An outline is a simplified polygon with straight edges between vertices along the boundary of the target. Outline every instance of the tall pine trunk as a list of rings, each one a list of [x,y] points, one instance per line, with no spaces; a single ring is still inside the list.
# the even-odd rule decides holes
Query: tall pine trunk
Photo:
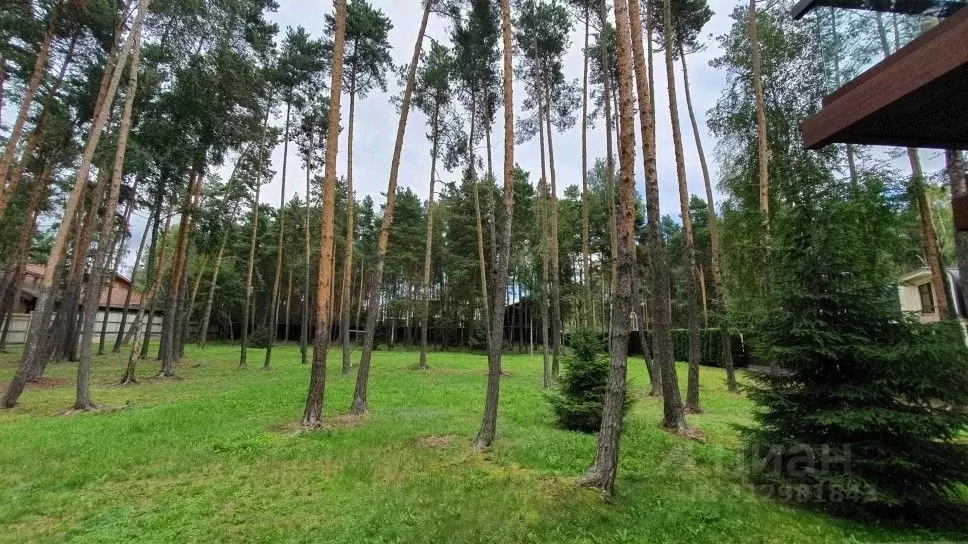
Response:
[[[917,210],[920,221],[922,244],[925,259],[931,271],[931,283],[934,294],[936,310],[940,320],[946,320],[949,316],[949,304],[947,290],[945,286],[945,272],[939,249],[937,235],[934,224],[931,206],[927,194],[926,185],[920,160],[917,150],[909,147],[907,151],[912,171],[912,177],[909,190],[913,203]]]
[[[584,13],[585,18],[583,60],[582,115],[582,156],[581,160],[582,176],[581,225],[582,247],[582,274],[584,286],[584,309],[582,322],[586,327],[592,325],[591,318],[593,305],[591,287],[590,264],[590,231],[588,177],[588,101],[589,57],[590,11],[586,2]]]
[[[968,183],[966,183],[965,165],[960,151],[948,150],[945,153],[948,178],[953,206],[957,199],[968,197]],[[962,231],[955,229],[954,233],[955,243],[955,251],[959,272],[960,287],[963,293],[968,293],[968,231]]]
[[[551,90],[546,77],[542,77],[542,86],[545,97],[545,123],[547,131],[548,163],[550,176],[550,192],[548,202],[549,221],[551,298],[552,319],[551,323],[552,341],[552,374],[556,379],[559,374],[559,359],[562,340],[561,294],[560,283],[559,231],[558,216],[556,171],[554,154],[551,97]]]
[[[543,178],[539,183],[539,195],[540,209],[539,218],[541,265],[541,295],[540,299],[541,307],[540,315],[542,326],[541,334],[543,371],[543,387],[547,389],[552,386],[553,376],[550,360],[549,319],[548,304],[549,306],[548,293],[550,260],[549,255],[548,228],[546,216],[548,201],[548,192],[546,183]]]
[[[8,172],[10,165],[5,168],[0,169],[0,218],[2,218],[11,200],[16,193],[23,176],[24,170],[35,150],[40,143],[45,131],[46,123],[58,91],[64,79],[68,68],[72,60],[80,32],[74,32],[66,52],[59,72],[47,93],[43,103],[35,125],[27,141],[19,163],[13,167],[12,173]],[[13,134],[8,142],[13,140]]]
[[[155,301],[158,289],[166,272],[167,264],[167,253],[162,249],[154,267],[150,267],[149,284],[143,296],[131,328],[131,337],[129,354],[125,372],[120,381],[120,385],[132,385],[138,383],[136,378],[137,360],[144,357],[150,339],[153,320]],[[169,213],[164,230],[167,233],[171,217]],[[149,319],[143,328],[142,324],[147,314]],[[142,340],[143,335],[143,343],[139,344]],[[138,356],[139,348],[141,352]]]
[[[751,49],[751,72],[754,91],[754,98],[756,109],[758,178],[759,188],[759,209],[762,216],[765,239],[769,246],[770,216],[770,201],[769,156],[767,134],[767,125],[762,75],[761,48],[758,37],[758,28],[756,4],[756,0],[750,0],[747,25],[747,35]]]
[[[77,379],[75,410],[88,410],[95,407],[90,397],[90,369],[93,356],[93,337],[97,323],[96,316],[105,273],[114,246],[112,234],[115,229],[115,213],[122,183],[125,154],[130,132],[132,115],[137,88],[141,42],[140,26],[133,29],[134,41],[128,82],[110,186],[102,218],[97,249],[94,254],[92,268],[85,295],[83,323]],[[123,240],[123,229],[114,235]],[[110,311],[110,299],[105,310]],[[146,8],[143,2],[142,9]]]
[[[121,347],[124,341],[128,314],[130,310],[136,277],[143,255],[149,234],[152,230],[152,224],[157,225],[158,223],[160,212],[160,198],[156,198],[155,207],[150,218],[146,224],[140,240],[134,263],[132,269],[131,277],[129,279],[131,287],[127,290],[119,325],[114,344],[112,348],[112,353],[120,353]]]
[[[489,313],[489,291],[485,252],[483,228],[478,179],[476,175],[476,156],[474,152],[474,142],[476,134],[477,112],[476,92],[473,92],[471,103],[471,119],[468,150],[468,174],[470,178],[475,216],[475,226],[482,299],[482,306],[484,318],[485,329],[489,331],[490,324]]]
[[[702,172],[707,203],[708,227],[710,239],[711,253],[711,269],[718,313],[718,325],[721,330],[721,359],[725,367],[727,378],[727,387],[730,392],[738,392],[738,387],[736,381],[732,356],[731,341],[726,321],[725,288],[722,282],[721,267],[721,256],[718,226],[718,217],[713,192],[711,178],[694,108],[692,101],[686,56],[681,44],[679,49],[683,75],[683,83],[686,103]]]
[[[347,174],[346,178],[347,188],[345,216],[346,229],[344,242],[343,271],[340,294],[340,324],[339,328],[342,347],[342,370],[343,374],[349,374],[352,368],[351,356],[352,348],[350,333],[350,291],[352,280],[353,247],[355,236],[355,199],[353,185],[353,153],[356,95],[356,68],[354,64],[351,72],[349,95],[350,100],[347,145]]]
[[[646,176],[645,191],[651,296],[653,352],[661,377],[663,404],[663,427],[678,432],[686,431],[686,427],[676,371],[671,331],[671,303],[669,271],[661,231],[659,193],[656,162],[655,116],[651,64],[647,69],[642,38],[642,29],[638,3],[630,2],[631,39],[642,141],[644,168]],[[649,12],[653,9],[650,1]]]
[[[335,32],[333,37],[329,115],[325,159],[325,178],[323,190],[323,205],[321,219],[321,243],[319,261],[319,278],[317,283],[316,330],[313,348],[313,357],[307,399],[302,422],[303,427],[313,428],[322,426],[322,413],[325,388],[327,353],[330,341],[331,319],[331,291],[332,275],[330,263],[333,259],[334,247],[334,228],[336,173],[336,163],[338,155],[338,145],[343,59],[345,42],[347,10],[346,0],[335,0]]]
[[[310,307],[311,259],[311,238],[310,223],[311,201],[310,193],[311,185],[311,153],[310,158],[307,162],[306,173],[306,199],[304,225],[304,259],[305,275],[303,285],[303,290],[300,331],[300,352],[301,364],[308,364],[307,350],[309,337]],[[312,138],[310,134],[310,142],[309,149],[312,149]]]
[[[617,225],[619,242],[617,265],[618,277],[614,283],[616,288],[612,308],[610,339],[611,370],[608,377],[605,401],[594,462],[579,481],[581,485],[598,489],[607,494],[612,494],[618,468],[619,450],[626,393],[627,354],[632,303],[632,289],[635,270],[635,239],[634,234],[635,212],[635,133],[633,124],[634,106],[632,83],[632,68],[630,64],[629,21],[628,5],[625,0],[615,0],[616,42],[618,55],[620,132],[619,136],[620,154]]]
[[[223,236],[221,243],[214,262],[211,281],[207,297],[199,332],[198,343],[200,348],[204,348],[207,342],[211,313],[218,284],[218,280],[230,233],[230,229],[227,229]],[[231,217],[235,217],[238,207],[238,203],[235,203]]]
[[[187,289],[187,276],[189,261],[189,241],[193,227],[193,220],[200,196],[204,174],[202,165],[195,165],[189,175],[189,181],[172,261],[172,269],[163,325],[159,377],[175,377],[175,364],[181,359],[181,326],[184,319],[184,301]]]
[[[690,213],[690,200],[679,116],[674,63],[674,50],[671,5],[671,0],[664,0],[663,22],[665,42],[664,47],[668,94],[678,185],[680,209],[684,237],[688,327],[689,332],[688,379],[685,411],[693,413],[701,413],[699,374],[701,354],[700,289],[692,220]]]
[[[431,286],[433,231],[436,167],[437,163],[439,142],[439,105],[435,109],[432,121],[431,169],[429,185],[429,193],[426,216],[426,233],[424,267],[421,288],[421,313],[420,352],[418,364],[418,368],[423,369],[429,368],[427,361],[427,354],[429,319],[429,307],[431,292]]]
[[[99,337],[97,355],[104,355],[107,338],[107,331],[110,320],[112,306],[111,302],[113,295],[114,286],[118,275],[118,269],[125,250],[127,239],[125,229],[116,236],[116,241],[115,246],[116,252],[109,261],[110,263],[107,273],[108,285],[105,309],[103,313]],[[129,203],[125,215],[121,228],[126,229],[129,223],[130,215],[129,211],[133,208],[133,203]],[[133,287],[132,285],[129,292]]]
[[[368,412],[367,399],[368,380],[376,328],[376,321],[379,308],[379,295],[385,263],[387,248],[396,200],[397,182],[402,151],[415,83],[417,68],[429,18],[432,0],[424,0],[424,10],[406,80],[390,171],[387,192],[387,200],[379,233],[376,260],[374,264],[370,284],[370,298],[367,305],[366,325],[364,336],[364,342],[351,411],[356,414]]]
[[[243,307],[243,316],[240,322],[241,326],[240,341],[240,353],[239,368],[247,369],[248,339],[249,327],[253,312],[252,307],[253,285],[255,253],[258,239],[259,213],[262,179],[261,174],[256,180],[254,202],[252,212],[253,213],[248,257],[245,280],[245,289]],[[260,153],[261,157],[259,163],[263,166],[268,163],[268,140],[267,127],[270,110],[271,96],[267,100],[265,113],[263,121],[261,147]]]
[[[286,114],[285,119],[281,189],[280,194],[280,205],[278,215],[278,228],[276,260],[270,308],[271,313],[268,340],[265,355],[263,369],[268,371],[271,367],[272,349],[278,335],[278,318],[283,256],[283,247],[285,232],[285,196],[288,156],[289,134],[292,98],[290,95],[286,102]]]
[[[47,65],[52,45],[56,35],[57,27],[57,20],[61,7],[59,3],[52,8],[48,25],[43,38],[40,44],[30,78],[21,97],[20,108],[9,133],[3,154],[0,158],[0,203],[0,217],[2,217],[6,207],[17,187],[7,184],[9,171],[13,162],[16,149],[24,130],[34,98],[42,80],[47,71]]]
[[[512,40],[512,32],[510,10],[510,0],[501,0],[501,20],[503,51],[504,135],[504,164],[503,205],[496,219],[499,231],[495,247],[492,252],[493,295],[490,330],[488,336],[488,374],[485,406],[481,427],[473,443],[474,449],[481,450],[488,449],[495,439],[499,398],[502,353],[504,329],[503,325],[505,309],[504,301],[507,284],[514,198],[514,144]]]

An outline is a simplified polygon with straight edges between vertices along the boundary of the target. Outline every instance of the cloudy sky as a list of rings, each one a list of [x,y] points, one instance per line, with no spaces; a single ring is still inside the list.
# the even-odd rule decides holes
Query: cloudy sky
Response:
[[[354,161],[354,181],[358,195],[370,194],[379,204],[384,200],[398,117],[391,99],[403,91],[392,76],[386,93],[374,92],[357,103]],[[710,36],[708,50],[689,56],[691,88],[705,147],[716,180],[716,167],[713,155],[716,143],[705,127],[705,112],[715,104],[724,84],[723,76],[709,66],[709,61],[721,54],[713,37],[726,33],[730,25],[729,15],[740,0],[714,0],[709,3],[717,13],[703,31]],[[665,72],[663,65],[657,63],[657,94],[656,98],[659,178],[663,213],[678,215],[678,198]],[[410,187],[423,198],[427,197],[430,163],[426,137],[427,118],[415,109],[411,114],[404,146],[399,182],[401,186]],[[421,15],[419,0],[370,0],[389,17],[394,26],[390,34],[394,64],[401,65],[409,62]],[[289,26],[303,25],[315,38],[323,35],[323,16],[332,8],[330,1],[280,0],[280,9],[270,17],[280,26],[280,35]],[[581,184],[581,135],[580,122],[574,128],[564,133],[556,134],[554,139],[559,193],[567,186]],[[681,88],[681,73],[676,65],[689,187],[692,193],[704,194],[694,139],[689,125]],[[572,36],[572,45],[565,64],[567,78],[580,81],[582,70],[583,25],[576,24]],[[536,183],[540,165],[539,147],[536,136],[532,142],[518,145],[515,150],[515,161],[532,174],[532,181]],[[290,146],[287,199],[304,189],[304,175],[294,149]],[[263,197],[277,206],[281,187],[282,145],[273,153],[273,167],[277,172],[274,180],[263,189]],[[589,134],[589,164],[605,154],[604,124],[598,121]],[[500,180],[503,157],[503,115],[499,113],[494,132],[493,152],[496,174]],[[427,37],[449,44],[450,25],[432,16]],[[340,136],[339,176],[346,175],[346,130]],[[515,84],[515,100],[519,105],[524,95],[523,86]],[[638,188],[642,191],[642,163],[638,157]],[[343,99],[343,126],[348,116],[348,100]],[[446,182],[458,176],[440,172]]]

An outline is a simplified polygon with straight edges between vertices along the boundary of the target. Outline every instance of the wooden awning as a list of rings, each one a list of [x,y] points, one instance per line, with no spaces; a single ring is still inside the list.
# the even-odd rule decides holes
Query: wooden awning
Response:
[[[872,11],[910,15],[925,15],[943,18],[950,16],[965,5],[958,0],[799,0],[791,10],[791,14],[797,21],[812,10],[821,7]]]
[[[961,9],[897,51],[825,99],[821,111],[804,122],[801,127],[805,145],[814,150],[833,143],[903,146],[951,149],[968,149],[968,9]],[[812,2],[837,1],[833,0],[808,0]]]

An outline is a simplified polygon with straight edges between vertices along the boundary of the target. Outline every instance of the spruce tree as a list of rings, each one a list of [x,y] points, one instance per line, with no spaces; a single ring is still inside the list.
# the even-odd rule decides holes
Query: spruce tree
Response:
[[[757,374],[748,395],[758,406],[756,426],[743,430],[755,480],[781,498],[842,512],[887,511],[937,505],[968,480],[968,444],[956,441],[968,422],[968,354],[955,324],[922,325],[905,319],[899,311],[890,273],[887,230],[893,215],[874,182],[854,191],[832,183],[818,168],[803,176],[786,209],[775,208],[773,288],[752,317],[754,353],[770,366]]]

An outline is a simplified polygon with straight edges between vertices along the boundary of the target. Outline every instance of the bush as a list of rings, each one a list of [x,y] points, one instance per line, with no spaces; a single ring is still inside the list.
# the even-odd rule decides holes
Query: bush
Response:
[[[581,330],[570,334],[569,345],[572,353],[563,359],[564,371],[555,390],[547,394],[546,397],[555,415],[557,425],[565,429],[595,434],[600,429],[610,367],[609,359],[604,355],[605,347],[600,335],[591,330]],[[623,413],[627,410],[631,403],[627,396]]]
[[[248,347],[256,349],[264,349],[268,348],[270,340],[270,332],[268,328],[264,327],[260,327],[251,332],[248,337]]]

